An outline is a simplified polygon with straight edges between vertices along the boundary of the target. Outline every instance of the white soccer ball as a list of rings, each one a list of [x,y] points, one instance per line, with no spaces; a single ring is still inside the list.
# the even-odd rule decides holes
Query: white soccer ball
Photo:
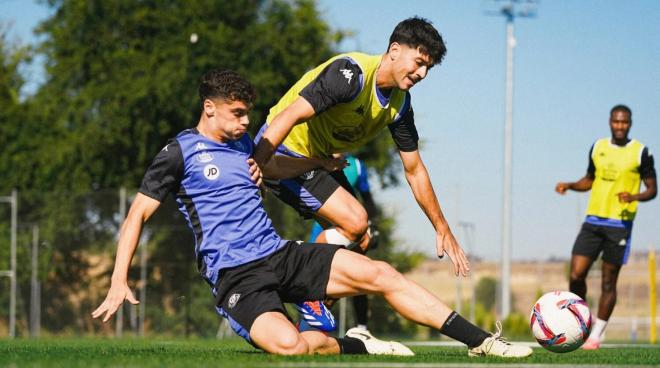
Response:
[[[563,353],[578,349],[588,337],[592,326],[592,317],[586,302],[578,296],[568,291],[553,291],[545,294],[535,303],[531,311],[530,324],[533,334],[541,346],[552,352]]]

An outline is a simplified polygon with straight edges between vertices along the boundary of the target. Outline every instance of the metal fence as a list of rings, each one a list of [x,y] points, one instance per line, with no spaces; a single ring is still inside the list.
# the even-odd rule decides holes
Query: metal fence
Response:
[[[0,277],[0,304],[0,336],[97,335],[112,336],[133,335],[202,336],[207,337],[226,336],[226,329],[219,328],[221,320],[215,313],[209,286],[201,280],[195,268],[193,238],[173,200],[168,199],[145,226],[129,275],[129,283],[141,304],[135,306],[125,303],[111,323],[105,324],[91,319],[90,313],[102,302],[109,287],[119,229],[135,193],[134,189],[113,189],[90,192],[47,194],[24,191],[0,197]],[[635,253],[621,272],[618,287],[619,299],[608,329],[608,338],[632,341],[648,340],[652,326],[650,304],[651,298],[647,252]],[[439,263],[428,262],[409,273],[410,277],[430,290],[448,304],[460,308],[468,318],[473,319],[474,291],[479,279],[486,277],[497,278],[499,274],[498,264],[472,260],[473,278],[460,283],[436,281],[446,280],[447,272]],[[514,310],[525,315],[540,292],[568,288],[566,262],[513,262],[511,284]],[[600,291],[600,276],[596,264],[589,277],[589,301],[594,315]]]

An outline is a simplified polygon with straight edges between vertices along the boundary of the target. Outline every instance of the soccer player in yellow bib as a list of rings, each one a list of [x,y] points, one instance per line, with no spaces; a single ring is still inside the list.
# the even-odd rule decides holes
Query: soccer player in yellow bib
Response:
[[[585,220],[575,242],[572,252],[570,279],[570,291],[586,299],[587,286],[585,280],[592,264],[602,251],[602,283],[597,318],[590,335],[583,348],[589,350],[598,349],[606,326],[615,305],[617,296],[616,285],[620,269],[626,263],[630,249],[630,241],[633,221],[637,210],[637,203],[652,200],[657,194],[656,175],[653,158],[648,148],[638,141],[628,137],[632,122],[632,113],[629,107],[619,104],[611,109],[609,123],[612,137],[597,140],[590,149],[589,164],[586,175],[576,182],[559,182],[554,190],[563,195],[568,189],[581,192],[591,190],[590,197]],[[644,182],[645,190],[640,192],[640,183]]]
[[[303,75],[270,110],[267,120],[256,137],[255,160],[259,166],[266,165],[274,154],[301,157],[329,158],[335,153],[354,152],[388,127],[399,152],[406,178],[418,203],[435,229],[437,255],[442,258],[446,253],[452,261],[455,275],[468,275],[469,261],[453,235],[441,209],[418,149],[418,134],[415,126],[409,90],[425,78],[432,67],[441,63],[446,51],[443,39],[430,22],[417,16],[400,22],[391,34],[386,52],[377,56],[355,52],[337,55]],[[324,230],[315,241],[322,243],[339,244],[358,251],[365,251],[369,243],[368,217],[365,209],[347,189],[348,183],[342,171],[313,170],[299,177],[281,180],[264,180],[270,191],[306,218],[314,218],[333,225]],[[310,319],[313,313],[309,312],[302,316]],[[318,303],[308,310],[319,310]]]
[[[257,140],[255,159],[260,166],[264,164],[276,153],[307,157],[329,157],[333,154],[354,151],[372,139],[384,129],[388,127],[398,148],[406,176],[415,197],[436,230],[437,255],[442,256],[447,253],[453,261],[455,274],[466,274],[469,268],[467,259],[452,233],[444,217],[418,150],[418,136],[415,126],[409,91],[417,83],[424,79],[431,68],[441,62],[447,50],[438,31],[426,20],[414,17],[400,22],[391,35],[386,54],[370,55],[355,52],[338,55],[308,72],[289,90],[271,110]],[[342,170],[331,173],[317,170],[285,183],[268,182],[272,188],[279,184],[277,195],[308,217],[321,217],[336,226],[324,231],[318,240],[347,245],[355,241],[364,247],[368,242],[366,211],[361,204],[340,185]]]

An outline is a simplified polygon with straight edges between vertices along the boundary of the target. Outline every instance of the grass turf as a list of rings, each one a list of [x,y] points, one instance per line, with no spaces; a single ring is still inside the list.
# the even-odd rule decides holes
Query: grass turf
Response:
[[[106,339],[77,339],[0,340],[0,366],[35,367],[105,367],[110,366],[133,367],[171,367],[226,366],[237,368],[261,366],[333,366],[338,367],[381,366],[412,366],[416,364],[452,364],[459,366],[474,364],[519,364],[523,365],[538,364],[587,365],[660,365],[660,348],[610,348],[589,352],[580,350],[566,354],[554,354],[537,347],[531,357],[522,359],[480,358],[468,358],[465,348],[447,347],[412,347],[417,356],[411,357],[356,356],[304,356],[284,357],[265,354],[239,339],[216,340]]]

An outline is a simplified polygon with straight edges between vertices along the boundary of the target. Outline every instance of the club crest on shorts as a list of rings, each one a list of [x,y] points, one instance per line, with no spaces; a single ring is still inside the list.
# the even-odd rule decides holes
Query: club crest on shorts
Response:
[[[311,171],[306,172],[300,176],[303,180],[309,180],[313,178],[315,174],[315,170],[311,170]]]
[[[216,165],[212,164],[209,164],[204,167],[203,172],[204,176],[209,180],[216,180],[219,176],[219,169]]]
[[[627,244],[627,240],[625,239],[621,239],[620,243],[619,241],[619,246],[626,246]]]
[[[237,293],[235,293],[231,295],[228,302],[228,308],[232,309],[233,308],[235,307],[238,302],[240,298],[241,294]]]

